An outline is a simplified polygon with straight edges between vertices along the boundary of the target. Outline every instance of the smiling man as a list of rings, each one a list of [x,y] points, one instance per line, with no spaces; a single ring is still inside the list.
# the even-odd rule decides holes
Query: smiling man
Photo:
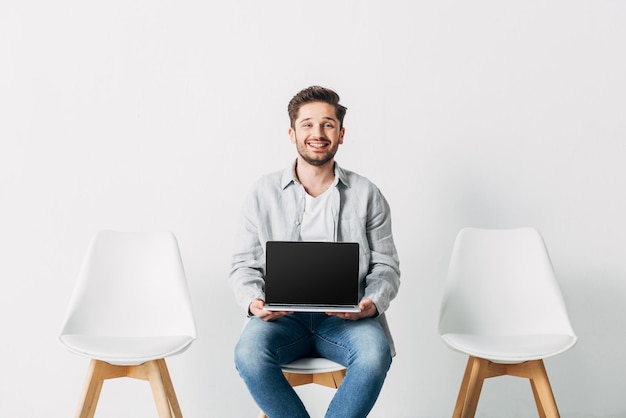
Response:
[[[309,165],[320,167],[328,166],[332,161],[338,149],[339,144],[343,143],[343,138],[345,131],[340,122],[334,106],[328,103],[322,102],[310,102],[302,105],[296,112],[295,119],[289,129],[289,133],[292,143],[296,144],[297,150],[301,159]],[[345,115],[345,108],[339,110]]]
[[[301,91],[293,97],[288,106],[291,125],[288,131],[291,142],[296,145],[297,155],[295,163],[285,170],[264,176],[258,181],[245,201],[237,234],[229,279],[237,301],[251,319],[244,329],[235,349],[235,364],[251,395],[262,410],[271,418],[297,418],[309,416],[302,402],[282,374],[281,366],[302,357],[324,357],[346,366],[348,371],[327,410],[326,417],[355,418],[366,417],[376,402],[395,352],[385,317],[385,312],[396,295],[400,284],[399,262],[392,234],[389,206],[378,188],[364,177],[340,167],[333,159],[346,134],[343,124],[346,108],[339,103],[339,96],[332,90],[313,85]],[[323,241],[356,242],[360,245],[359,280],[360,312],[352,313],[279,312],[264,310],[265,249],[267,241]]]

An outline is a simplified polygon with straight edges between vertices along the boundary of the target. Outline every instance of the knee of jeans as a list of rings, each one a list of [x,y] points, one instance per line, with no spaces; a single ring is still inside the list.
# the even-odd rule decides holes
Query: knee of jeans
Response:
[[[258,347],[254,347],[253,345],[243,343],[240,340],[235,347],[234,356],[235,364],[238,370],[247,370],[252,367],[258,367],[258,355],[259,351]]]
[[[359,351],[358,355],[353,357],[353,362],[349,367],[356,367],[362,370],[366,370],[370,373],[385,373],[389,370],[392,360],[390,349],[388,345],[382,346],[370,346],[368,349]]]

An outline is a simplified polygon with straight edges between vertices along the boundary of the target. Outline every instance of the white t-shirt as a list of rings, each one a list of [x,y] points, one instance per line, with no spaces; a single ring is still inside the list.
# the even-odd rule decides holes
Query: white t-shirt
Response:
[[[335,180],[329,188],[317,197],[313,197],[305,192],[305,210],[303,216],[300,233],[300,237],[302,241],[333,241],[334,233],[334,219],[331,206],[331,201],[330,197],[338,181],[337,177]]]

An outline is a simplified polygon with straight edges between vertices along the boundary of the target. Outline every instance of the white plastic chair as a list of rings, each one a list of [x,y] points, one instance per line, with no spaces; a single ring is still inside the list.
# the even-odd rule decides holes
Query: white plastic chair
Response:
[[[567,351],[576,343],[577,338],[572,329],[565,306],[543,239],[537,230],[529,228],[495,230],[464,228],[458,234],[451,258],[439,319],[439,335],[449,347],[470,356],[452,417],[474,417],[484,379],[504,375],[529,378],[540,417],[559,417],[558,411],[542,359]]]
[[[170,232],[129,232],[101,231],[92,239],[77,280],[59,340],[68,350],[92,359],[77,414],[81,418],[93,418],[104,380],[119,377],[131,377],[149,381],[160,418],[182,417],[180,409],[164,358],[185,351],[196,338],[196,328],[187,284],[176,238]]]
[[[313,383],[336,389],[340,386],[347,371],[346,367],[330,360],[325,358],[303,358],[282,366],[283,373],[292,387]],[[262,418],[268,418],[262,410],[257,417]]]

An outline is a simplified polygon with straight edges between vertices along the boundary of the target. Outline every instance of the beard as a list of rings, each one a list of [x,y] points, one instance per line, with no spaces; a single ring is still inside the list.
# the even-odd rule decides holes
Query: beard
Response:
[[[319,167],[323,166],[332,161],[338,149],[339,143],[337,142],[329,148],[323,153],[314,153],[307,149],[307,145],[302,141],[298,141],[296,136],[296,145],[297,151],[299,155],[304,161],[313,166]]]

